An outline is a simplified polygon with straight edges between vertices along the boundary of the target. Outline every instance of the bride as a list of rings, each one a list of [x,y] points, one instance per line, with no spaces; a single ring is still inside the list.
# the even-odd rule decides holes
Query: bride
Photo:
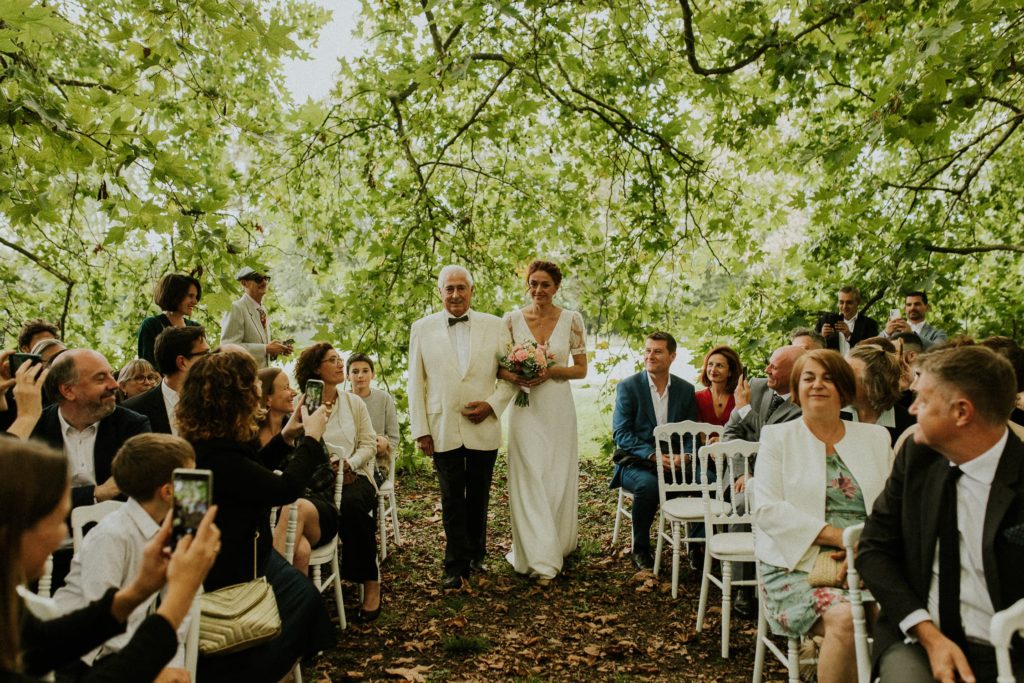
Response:
[[[577,541],[578,462],[576,414],[568,379],[583,379],[588,371],[583,317],[577,312],[561,309],[552,302],[563,277],[557,264],[539,260],[530,263],[526,279],[532,304],[504,316],[514,343],[533,341],[544,348],[554,364],[532,380],[502,369],[499,376],[529,390],[529,405],[524,407],[512,405],[509,410],[508,484],[514,549],[506,557],[517,572],[535,577],[540,585],[546,585],[561,571],[564,557],[576,549]]]

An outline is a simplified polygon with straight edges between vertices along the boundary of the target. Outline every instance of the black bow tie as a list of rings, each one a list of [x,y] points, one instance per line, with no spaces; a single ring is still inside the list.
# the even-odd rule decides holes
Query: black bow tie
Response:
[[[459,323],[466,322],[470,319],[468,315],[469,314],[458,317],[452,317],[448,318],[448,325],[452,326]]]

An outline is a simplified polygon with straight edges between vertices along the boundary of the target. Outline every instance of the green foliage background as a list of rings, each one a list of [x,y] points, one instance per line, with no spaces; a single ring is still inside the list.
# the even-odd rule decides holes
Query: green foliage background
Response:
[[[592,334],[637,339],[654,326],[676,330],[698,354],[712,342],[729,341],[756,367],[787,330],[832,306],[836,287],[852,281],[866,293],[868,313],[883,319],[905,289],[926,288],[934,304],[931,318],[946,330],[1022,337],[1023,66],[1024,7],[1017,0],[766,2],[617,1],[521,2],[365,0],[357,32],[369,50],[344,65],[327,99],[295,104],[283,85],[282,59],[302,55],[301,43],[316,38],[329,16],[315,5],[300,1],[0,0],[0,324],[9,340],[24,319],[38,315],[62,321],[68,340],[104,350],[115,364],[133,356],[135,329],[152,310],[151,283],[167,270],[197,271],[205,284],[200,320],[215,327],[237,287],[231,276],[243,262],[271,268],[277,322],[300,341],[323,338],[380,356],[383,377],[400,390],[409,323],[436,305],[433,282],[441,265],[460,261],[478,276],[477,308],[498,312],[525,302],[520,276],[529,260],[541,255],[564,264],[568,276],[563,303],[584,312]]]

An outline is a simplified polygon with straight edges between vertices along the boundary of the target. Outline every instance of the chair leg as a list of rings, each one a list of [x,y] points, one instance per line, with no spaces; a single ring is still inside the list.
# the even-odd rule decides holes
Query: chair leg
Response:
[[[341,631],[347,629],[347,622],[343,598],[338,553],[335,553],[331,563],[333,576],[333,584],[337,609],[339,617],[339,623]]]
[[[722,592],[722,616],[721,653],[723,658],[729,658],[729,647],[731,624],[731,613],[732,563],[727,561],[722,561],[722,579],[723,583]],[[710,553],[705,553],[706,563],[710,557]]]
[[[292,675],[293,683],[302,683],[301,665],[299,661],[294,666],[292,671]]]
[[[396,546],[401,544],[401,537],[400,533],[396,493],[392,490],[389,494],[389,501],[391,513],[391,517],[393,526],[394,540]]]
[[[621,519],[623,510],[622,506],[623,504],[623,494],[621,486],[618,490],[618,497],[614,517],[612,543],[613,548],[617,545]]]
[[[752,683],[762,683],[764,662],[766,646],[765,639],[767,636],[767,623],[763,599],[758,601],[758,619]]]
[[[712,557],[710,553],[706,551],[704,561],[696,626],[696,630],[698,633],[702,631],[704,626],[709,589]]]
[[[789,683],[800,683],[799,639],[799,638],[787,638],[787,657],[788,679]]]
[[[383,562],[387,556],[387,523],[386,516],[385,499],[378,494],[377,500],[378,502],[378,513],[377,515],[379,543],[378,553],[380,562]]]
[[[672,588],[671,593],[673,598],[677,598],[678,594],[678,586],[680,559],[681,552],[680,543],[680,524],[673,521],[672,526],[672,543],[673,547],[672,562]]]
[[[655,576],[659,576],[663,546],[663,537],[664,519],[661,512],[659,512],[656,535],[657,540],[654,558],[654,565],[653,572]]]

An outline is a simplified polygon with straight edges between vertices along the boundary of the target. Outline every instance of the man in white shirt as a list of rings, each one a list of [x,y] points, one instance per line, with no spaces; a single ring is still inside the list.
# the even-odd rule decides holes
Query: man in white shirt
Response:
[[[838,313],[821,316],[816,325],[816,329],[825,339],[827,348],[838,351],[845,356],[852,347],[862,340],[874,337],[879,334],[878,321],[860,313],[861,294],[858,288],[848,284],[840,289],[838,295]]]
[[[926,292],[922,291],[914,291],[906,294],[905,301],[906,318],[898,317],[889,320],[880,336],[890,337],[903,332],[915,332],[920,338],[925,350],[938,343],[947,340],[946,332],[931,325],[925,320],[930,308]]]
[[[154,346],[154,354],[157,370],[163,374],[163,379],[157,386],[124,402],[123,407],[133,410],[148,417],[154,432],[177,435],[174,413],[180,391],[188,374],[188,369],[200,358],[210,353],[210,347],[205,337],[205,329],[200,326],[179,327],[166,327],[157,337]]]
[[[874,659],[884,681],[994,681],[997,671],[988,627],[993,614],[1024,598],[1024,581],[1020,580],[1024,549],[1015,536],[1024,524],[1024,444],[1006,427],[1016,396],[1016,381],[1012,365],[993,351],[978,345],[925,353],[920,359],[914,388],[918,395],[910,410],[918,419],[917,433],[901,447],[885,490],[875,502],[860,542],[856,566],[882,609],[875,628]],[[1012,651],[1018,681],[1024,672],[1024,654],[1018,638]]]
[[[239,344],[252,355],[260,369],[268,367],[270,361],[279,356],[291,354],[293,349],[291,341],[272,340],[267,312],[263,305],[263,300],[269,288],[270,275],[258,272],[250,267],[243,267],[236,276],[244,290],[243,295],[232,303],[231,307],[222,320],[222,329],[221,344]]]
[[[53,597],[63,614],[79,609],[104,596],[108,590],[128,586],[138,572],[145,546],[157,532],[173,505],[172,473],[175,468],[193,468],[195,462],[193,449],[185,440],[165,434],[143,434],[127,440],[113,461],[113,475],[119,486],[130,498],[122,507],[103,518],[84,538],[79,550],[75,555],[65,584]],[[159,594],[154,594],[133,611],[128,619],[125,631],[83,657],[81,662],[58,674],[58,680],[74,680],[91,667],[101,668],[105,657],[119,652],[131,639],[136,629],[148,615]],[[187,616],[178,628],[179,650],[157,679],[160,683],[187,682],[183,644],[191,621]]]

